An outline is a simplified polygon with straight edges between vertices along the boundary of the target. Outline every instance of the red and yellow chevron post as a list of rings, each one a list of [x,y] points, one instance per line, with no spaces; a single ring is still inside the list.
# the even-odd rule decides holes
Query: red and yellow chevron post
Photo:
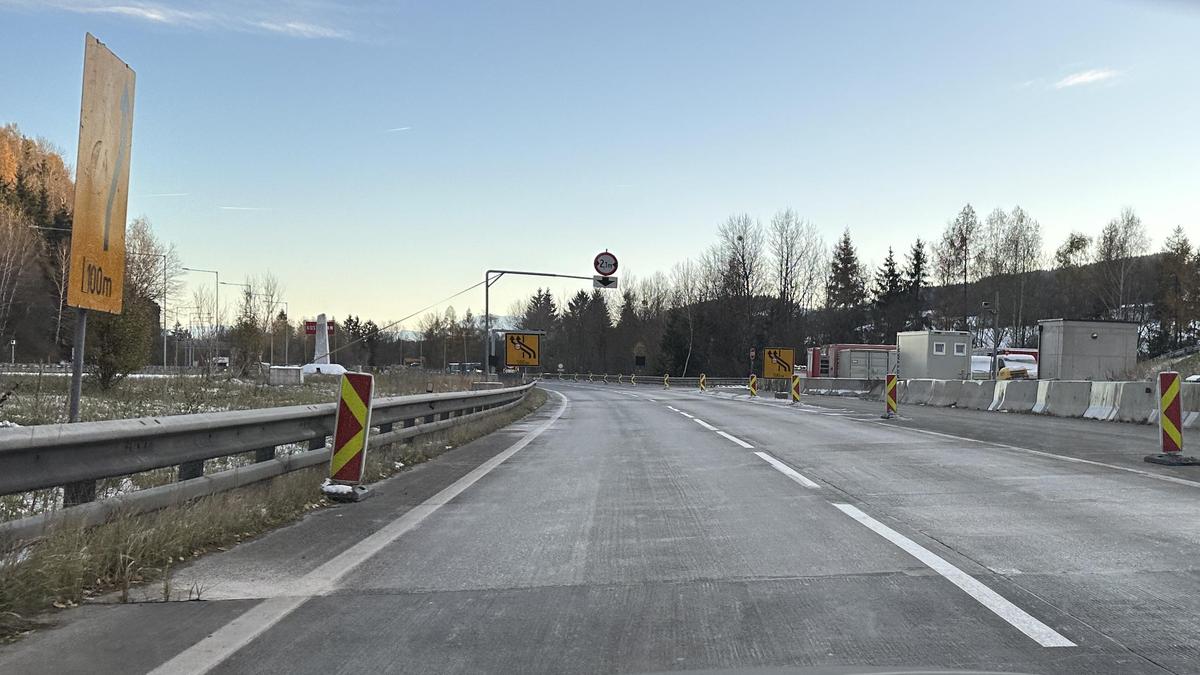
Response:
[[[797,403],[800,399],[800,393],[801,387],[800,376],[793,374],[792,377],[790,395],[792,403]]]
[[[700,391],[706,391],[706,375],[703,373],[701,373],[698,382]]]
[[[897,407],[896,392],[898,379],[896,373],[887,373],[885,383],[885,418],[892,418],[897,416]]]
[[[663,379],[663,385],[665,389],[669,389],[670,388],[669,379],[669,374],[664,374]]]
[[[1200,464],[1200,460],[1182,455],[1183,446],[1182,425],[1182,400],[1181,379],[1178,372],[1167,371],[1158,373],[1157,386],[1161,454],[1145,456],[1145,461],[1155,463],[1174,465],[1189,465]]]
[[[749,376],[749,389],[751,397],[757,397],[757,377],[754,373]]]
[[[365,456],[370,425],[373,376],[365,373],[345,373],[341,378],[340,398],[337,409],[334,433],[334,441],[330,467],[330,481],[344,485],[361,483],[365,466]]]

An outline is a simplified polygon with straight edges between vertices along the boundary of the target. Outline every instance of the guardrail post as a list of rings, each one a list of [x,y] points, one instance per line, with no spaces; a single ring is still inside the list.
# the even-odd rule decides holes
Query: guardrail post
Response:
[[[309,440],[308,446],[308,450],[319,450],[325,447],[326,443],[326,437],[323,435]]]
[[[379,425],[379,433],[383,434],[390,433],[393,429],[393,423],[383,423]]]
[[[416,419],[411,418],[403,420],[402,426],[405,428],[410,428],[416,425]],[[412,444],[413,440],[410,436],[410,438],[401,440],[403,444]]]
[[[96,481],[88,480],[68,484],[64,486],[64,506],[73,506],[89,502],[95,501],[96,495]]]
[[[203,476],[203,472],[204,460],[195,461],[183,463],[179,465],[177,480],[180,482],[191,479],[198,478]]]
[[[276,446],[271,446],[258,449],[255,452],[255,462],[258,463],[269,461],[275,459],[276,453]]]

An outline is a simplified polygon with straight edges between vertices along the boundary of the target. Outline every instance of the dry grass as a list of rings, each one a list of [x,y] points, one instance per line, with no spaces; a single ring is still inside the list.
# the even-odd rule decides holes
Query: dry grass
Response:
[[[339,378],[334,376],[308,377],[302,386],[271,386],[261,382],[218,376],[177,375],[127,379],[106,392],[85,379],[81,405],[81,420],[88,421],[198,413],[334,402],[336,398]],[[60,374],[24,374],[20,375],[0,375],[0,391],[16,390],[0,408],[0,418],[24,426],[65,422],[69,378]],[[424,393],[430,388],[436,392],[469,390],[471,377],[424,372],[409,369],[375,374],[375,395],[379,397]]]
[[[1139,380],[1152,379],[1158,371],[1171,370],[1178,372],[1185,378],[1191,375],[1200,374],[1200,352],[1180,358],[1168,359],[1155,359],[1139,362],[1130,375],[1130,379]]]
[[[127,379],[111,390],[102,391],[85,381],[81,415],[84,421],[198,413],[335,402],[339,377],[308,377],[304,385],[284,387],[222,377],[172,376],[167,377]],[[0,390],[14,392],[0,407],[0,421],[7,420],[23,426],[65,422],[66,390],[70,378],[57,375],[35,375],[0,375]],[[385,397],[425,393],[429,388],[436,392],[469,390],[471,377],[410,370],[399,370],[375,374],[376,397]],[[61,507],[62,488],[49,488],[43,490],[0,496],[0,522],[25,517]],[[175,466],[97,482],[97,493],[100,498],[174,482],[177,472]],[[205,474],[252,462],[251,455],[211,459],[206,462]],[[280,453],[296,452],[305,447],[280,447]]]
[[[168,572],[171,566],[209,551],[221,550],[297,519],[305,513],[326,504],[318,489],[325,473],[323,466],[286,474],[271,481],[207,497],[150,514],[119,516],[104,525],[91,528],[61,525],[34,544],[22,548],[2,547],[0,557],[0,640],[11,639],[46,624],[35,617],[48,610],[68,608],[97,595],[117,590],[125,601],[132,586],[160,581],[164,600],[172,598],[197,599],[203,589],[170,589]],[[377,481],[507,425],[531,413],[546,401],[546,393],[535,388],[525,401],[511,410],[434,435],[368,450],[367,482]]]

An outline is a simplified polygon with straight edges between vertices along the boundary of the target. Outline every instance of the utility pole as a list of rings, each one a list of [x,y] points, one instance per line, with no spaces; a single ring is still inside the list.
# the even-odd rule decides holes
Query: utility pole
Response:
[[[1000,337],[998,325],[999,307],[999,292],[996,292],[994,302],[990,302],[984,301],[981,305],[982,309],[992,317],[992,326],[993,334],[990,370],[990,376],[993,380],[997,379],[998,373],[997,369],[998,359],[998,352]]]
[[[214,322],[216,329],[216,333],[214,341],[215,347],[215,353],[212,358],[219,356],[220,348],[221,318],[219,300],[219,288],[221,284],[219,277],[219,271],[196,268],[182,267],[183,270],[197,272],[215,274],[215,279],[214,286],[215,290],[214,303]]]

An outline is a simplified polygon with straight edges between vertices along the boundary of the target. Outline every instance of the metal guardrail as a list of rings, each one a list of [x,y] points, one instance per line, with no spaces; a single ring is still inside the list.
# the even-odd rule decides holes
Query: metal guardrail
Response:
[[[309,451],[320,451],[333,431],[336,403],[263,409],[0,429],[0,495],[67,485],[84,498],[66,501],[89,502],[89,490],[79,488],[80,484],[92,485],[90,497],[94,498],[94,481],[179,465],[179,482],[201,478],[205,460],[253,452],[257,463],[276,461],[277,445],[308,442]],[[447,428],[470,416],[520,402],[533,384],[496,390],[455,392],[376,399],[372,406],[371,426],[379,428],[371,437],[375,443],[388,443]]]

